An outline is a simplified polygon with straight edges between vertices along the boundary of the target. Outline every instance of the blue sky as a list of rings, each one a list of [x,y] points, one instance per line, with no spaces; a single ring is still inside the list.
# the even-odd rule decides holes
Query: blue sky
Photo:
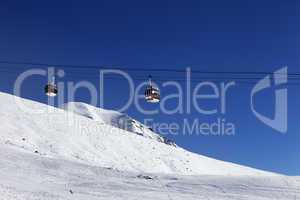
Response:
[[[288,66],[289,73],[299,72],[300,61],[298,55],[300,51],[299,2],[292,1],[203,1],[91,1],[0,1],[0,60],[61,64],[114,66],[136,68],[167,68],[177,70],[190,66],[192,70],[221,71],[265,71],[272,72],[284,66]],[[224,117],[236,125],[236,136],[169,136],[181,146],[197,153],[262,169],[293,175],[300,175],[300,163],[299,104],[300,96],[298,92],[300,85],[288,85],[288,133],[282,134],[261,123],[251,112],[249,95],[254,83],[246,84],[237,84],[228,97],[227,112],[225,116],[219,113],[211,116],[204,116],[194,110],[188,115],[168,115],[161,113],[151,116],[156,122],[176,122],[180,124],[185,117],[190,120],[199,119],[204,122],[213,121],[220,117]],[[105,108],[113,109],[119,106],[125,101],[127,90],[123,80],[109,80],[105,87]],[[0,91],[12,93],[13,84],[18,74],[22,71],[19,66],[0,64]],[[46,99],[43,94],[43,86],[46,81],[43,77],[37,77],[26,81],[22,96],[45,103]],[[99,89],[97,70],[87,68],[80,72],[61,67],[66,70],[66,77],[58,81],[74,81],[89,80]],[[265,92],[257,102],[257,106],[260,111],[271,116],[274,105],[274,91],[270,90]],[[139,113],[133,105],[126,112],[141,121],[150,117]],[[88,102],[90,97],[85,90],[79,90],[75,100]],[[174,73],[153,73],[156,77],[169,79],[181,77]],[[147,78],[148,73],[136,72],[130,75]],[[172,90],[162,88],[162,94],[169,94]],[[216,106],[216,102],[210,101],[207,106]],[[142,105],[148,108],[152,108],[158,105]],[[175,106],[177,102],[170,102],[170,107]],[[23,68],[33,67],[24,64]]]

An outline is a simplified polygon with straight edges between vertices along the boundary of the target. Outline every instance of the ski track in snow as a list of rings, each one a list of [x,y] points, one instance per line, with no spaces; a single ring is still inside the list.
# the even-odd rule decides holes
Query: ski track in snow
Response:
[[[171,143],[167,144],[158,134],[154,133],[138,122],[125,115],[112,111],[108,111],[91,107],[85,104],[76,103],[76,110],[70,109],[69,105],[65,106],[69,112],[59,109],[52,108],[39,103],[18,98],[28,106],[37,109],[51,109],[51,113],[29,114],[25,113],[16,106],[13,96],[0,92],[0,119],[2,123],[0,127],[0,200],[62,200],[125,199],[164,199],[168,200],[185,199],[209,199],[213,200],[240,199],[266,200],[271,199],[293,200],[300,199],[300,177],[289,177],[217,160],[189,152]]]
[[[46,158],[36,154],[20,151],[14,148],[5,148],[0,148],[0,165],[1,169],[0,174],[0,191],[1,195],[0,199],[7,200],[36,200],[41,199],[50,200],[57,200],[76,199],[80,200],[117,199],[156,199],[160,200],[192,199],[190,200],[201,199],[223,200],[230,199],[251,199],[255,200],[280,199],[292,200],[300,198],[300,177],[274,176],[217,176],[209,175],[187,176],[143,173],[154,178],[150,180],[139,177],[140,173],[128,172],[105,168],[87,165],[61,159]]]

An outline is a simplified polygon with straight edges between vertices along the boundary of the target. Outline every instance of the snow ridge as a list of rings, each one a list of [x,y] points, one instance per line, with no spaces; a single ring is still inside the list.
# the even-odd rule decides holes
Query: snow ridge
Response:
[[[70,102],[61,106],[65,110],[69,112],[73,112],[79,115],[83,116],[100,123],[113,126],[114,127],[119,128],[123,130],[143,136],[147,138],[155,140],[175,147],[178,146],[174,142],[169,139],[158,134],[153,132],[150,128],[144,125],[138,121],[130,117],[126,114],[120,113],[116,111],[99,108],[84,103],[78,102]]]
[[[187,151],[181,148],[168,145],[158,140],[159,136],[151,131],[146,131],[141,133],[146,137],[138,136],[136,127],[132,126],[124,126],[124,120],[133,121],[129,116],[112,111],[108,111],[101,109],[96,109],[81,103],[75,103],[67,104],[68,111],[47,106],[43,104],[0,92],[0,119],[2,123],[0,127],[0,142],[4,145],[3,148],[12,148],[18,151],[25,152],[45,158],[50,158],[61,159],[93,166],[105,167],[123,171],[150,173],[190,175],[255,175],[274,176],[275,174],[239,165],[214,159]],[[30,114],[19,108],[14,99],[20,100],[25,105],[36,110],[43,110],[44,112],[34,114]],[[77,106],[73,109],[69,110],[72,104]]]

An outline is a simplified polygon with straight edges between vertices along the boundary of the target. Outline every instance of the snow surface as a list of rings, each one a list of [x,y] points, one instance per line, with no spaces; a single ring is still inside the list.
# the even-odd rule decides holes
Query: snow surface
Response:
[[[4,93],[0,93],[0,110],[1,114],[0,139],[1,144],[0,153],[0,199],[10,200],[21,199],[130,199],[285,199],[295,199],[300,198],[300,179],[296,177],[288,177],[210,158],[189,152],[175,145],[166,144],[164,140],[160,140],[160,136],[126,115],[93,107],[80,103],[70,103],[63,106],[66,110],[54,108],[40,103],[15,97]],[[16,100],[31,108],[35,111],[44,110],[40,113],[28,113],[17,106]],[[131,123],[143,128],[138,130]]]
[[[61,106],[61,107],[67,111],[73,112],[77,114],[88,118],[103,124],[105,124],[140,135],[169,145],[176,146],[176,144],[170,140],[155,133],[148,127],[146,126],[134,119],[125,114],[121,113],[111,110],[107,110],[95,107],[84,103],[78,102],[70,102],[68,103]]]
[[[0,106],[0,119],[3,125],[0,128],[1,135],[0,141],[8,146],[14,146],[29,152],[36,152],[42,156],[47,157],[64,159],[102,167],[109,167],[124,171],[131,171],[136,172],[141,171],[151,173],[162,173],[188,175],[204,174],[219,175],[274,175],[270,173],[230,163],[217,160],[189,152],[181,148],[168,145],[153,139],[147,138],[151,136],[149,132],[146,138],[136,134],[116,127],[120,114],[102,109],[92,109],[85,104],[76,103],[76,105],[81,108],[77,110],[80,115],[51,107],[47,106],[43,104],[15,97],[16,99],[20,99],[27,107],[35,108],[35,110],[44,110],[39,114],[29,114],[20,109],[16,104],[14,100],[14,96],[2,93],[0,96],[0,101],[3,102]]]
[[[13,147],[0,148],[0,200],[122,200],[195,200],[296,200],[300,198],[300,177],[270,176],[215,176],[211,175],[191,176],[137,173],[114,170],[110,168],[103,168],[66,160],[43,157],[23,150],[18,150]],[[154,179],[144,179],[143,176],[149,176]]]

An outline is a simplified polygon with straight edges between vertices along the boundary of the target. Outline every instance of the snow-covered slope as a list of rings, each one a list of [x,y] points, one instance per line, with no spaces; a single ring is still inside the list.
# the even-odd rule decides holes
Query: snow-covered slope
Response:
[[[199,176],[186,176],[155,174],[143,174],[154,178],[152,179],[146,179],[139,173],[125,172],[82,164],[61,159],[47,158],[24,151],[18,151],[12,148],[4,148],[0,147],[0,199],[3,200],[135,200],[200,200],[293,200],[300,199],[300,177],[270,176],[209,176],[205,175]]]
[[[80,115],[60,109],[53,108],[36,102],[23,99],[4,93],[0,93],[0,118],[1,122],[0,131],[0,141],[4,148],[11,148],[28,152],[38,156],[65,160],[82,163],[87,165],[111,168],[123,171],[172,174],[191,175],[274,175],[274,174],[230,163],[217,160],[189,152],[181,148],[172,146],[153,139],[156,134],[152,133],[144,137],[128,131],[119,128],[120,122],[111,122],[120,114],[99,109],[95,111],[91,112],[85,104],[77,104],[80,108],[76,108]],[[28,114],[18,107],[15,102],[16,98],[28,107],[45,111],[38,114]]]
[[[133,120],[128,116],[112,111],[108,111],[91,107],[85,104],[77,103],[68,104],[64,107],[72,112],[47,106],[39,103],[0,93],[0,118],[1,122],[0,131],[0,200],[7,200],[88,200],[148,199],[167,200],[184,199],[188,200],[201,199],[226,200],[232,199],[247,200],[271,200],[276,199],[281,200],[300,199],[300,178],[283,176],[270,173],[209,158],[189,152],[181,148],[166,144],[156,138],[160,136],[152,132],[137,134],[138,132],[125,126],[122,120],[118,121],[118,117]],[[35,111],[44,112],[33,114],[26,113],[15,104],[16,99]],[[76,109],[70,107],[71,104],[76,104]]]
[[[146,126],[134,119],[125,114],[121,113],[111,110],[107,110],[95,107],[92,106],[84,103],[78,102],[71,102],[60,106],[67,111],[76,113],[77,114],[88,118],[98,122],[104,124],[119,128],[120,129],[140,135],[169,145],[176,146],[176,144],[170,140],[165,137],[163,137],[158,134],[153,132],[150,128]]]

